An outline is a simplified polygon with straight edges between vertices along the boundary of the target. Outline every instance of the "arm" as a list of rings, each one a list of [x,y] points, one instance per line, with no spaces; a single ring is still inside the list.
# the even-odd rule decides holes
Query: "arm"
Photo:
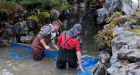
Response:
[[[56,50],[59,50],[59,47],[55,45],[53,45]]]
[[[40,41],[42,45],[43,45],[45,49],[49,49],[51,48],[47,45],[46,44],[44,40],[44,39],[43,37]]]
[[[76,53],[78,61],[79,67],[81,70],[82,71],[84,71],[82,67],[81,58],[81,53],[82,52],[78,51]]]
[[[46,45],[44,37],[45,37],[50,33],[51,29],[49,26],[43,26],[40,31],[38,36],[41,43],[45,49],[50,49],[48,45]]]
[[[81,70],[82,71],[84,71],[82,67],[81,56],[81,54],[80,49],[81,51],[80,46],[78,40],[77,41],[76,50],[77,50],[76,54],[77,56],[79,67]]]

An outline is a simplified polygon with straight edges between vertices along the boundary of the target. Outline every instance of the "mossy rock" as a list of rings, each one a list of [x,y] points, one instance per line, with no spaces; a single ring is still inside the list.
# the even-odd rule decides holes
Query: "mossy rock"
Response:
[[[50,18],[50,13],[46,11],[39,13],[45,18]]]
[[[37,22],[39,22],[39,19],[37,15],[32,15],[28,17],[28,19],[35,20]]]
[[[140,27],[136,26],[134,29],[130,29],[129,31],[134,32],[135,35],[140,36]]]
[[[117,11],[115,12],[111,15],[111,16],[106,19],[107,24],[108,23],[111,22],[114,18],[119,17],[123,14],[122,13]]]

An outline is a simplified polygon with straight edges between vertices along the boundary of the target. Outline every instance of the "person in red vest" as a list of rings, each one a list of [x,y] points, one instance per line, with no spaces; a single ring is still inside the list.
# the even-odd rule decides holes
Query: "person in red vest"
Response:
[[[61,25],[61,23],[58,19],[57,21],[53,21],[52,25],[46,25],[42,27],[41,28],[39,32],[35,38],[32,43],[32,51],[34,60],[38,60],[37,61],[41,60],[44,56],[43,52],[46,48],[46,50],[50,50],[52,49],[48,46],[50,43],[51,39],[51,35],[59,30],[59,29]],[[59,49],[55,44],[54,47],[58,50]]]
[[[81,32],[82,28],[80,24],[80,28],[78,28],[78,29],[74,27],[67,31],[65,31],[58,36],[57,47],[58,45],[59,49],[57,60],[56,63],[56,67],[62,69],[66,68],[66,63],[68,63],[68,66],[71,68],[76,68],[78,65],[81,70],[82,71],[83,71],[81,61],[81,54],[80,49],[81,51],[79,41],[77,37]],[[78,64],[77,62],[78,60]]]

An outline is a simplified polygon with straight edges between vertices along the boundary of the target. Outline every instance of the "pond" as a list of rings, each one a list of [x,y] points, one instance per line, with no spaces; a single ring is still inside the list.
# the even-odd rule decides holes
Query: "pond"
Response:
[[[71,69],[61,70],[56,68],[55,63],[56,62],[55,59],[47,58],[45,58],[41,61],[34,61],[32,58],[32,54],[30,54],[30,51],[28,54],[27,50],[26,52],[24,48],[1,48],[0,51],[0,75],[77,75],[76,71],[75,69]],[[12,55],[12,50],[14,50],[18,55],[16,57]],[[13,53],[14,55],[14,52]]]

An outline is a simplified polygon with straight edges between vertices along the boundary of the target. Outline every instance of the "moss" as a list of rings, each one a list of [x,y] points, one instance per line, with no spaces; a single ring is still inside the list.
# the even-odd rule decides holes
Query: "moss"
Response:
[[[43,18],[50,18],[50,13],[46,11],[39,13],[43,16],[45,17]]]
[[[116,12],[115,11],[112,15],[105,20],[107,21],[105,22],[110,23],[114,18],[119,17],[123,14],[122,13],[117,11]]]
[[[37,21],[35,22],[39,22],[39,19],[37,15],[32,15],[27,18],[30,19]]]
[[[133,34],[137,34],[135,35],[140,36],[140,27],[136,27],[133,29],[128,30],[135,33]]]

